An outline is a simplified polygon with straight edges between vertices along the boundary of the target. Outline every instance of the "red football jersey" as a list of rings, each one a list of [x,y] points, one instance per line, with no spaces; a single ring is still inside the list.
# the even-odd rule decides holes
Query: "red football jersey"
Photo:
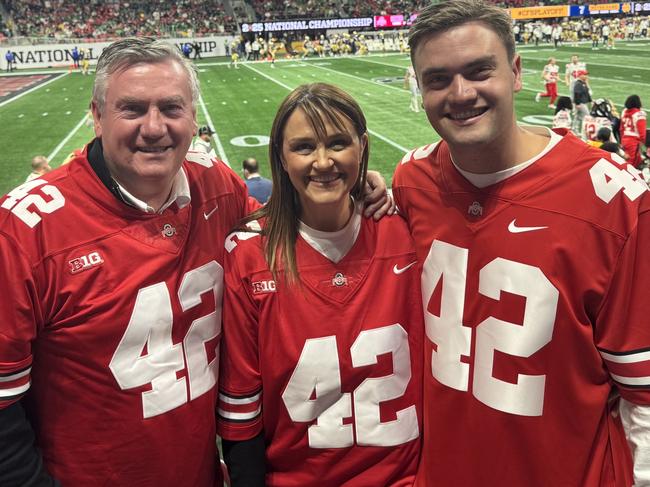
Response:
[[[613,127],[611,122],[608,118],[604,117],[595,117],[590,115],[586,115],[583,119],[582,131],[582,135],[585,140],[589,140],[593,141],[597,140],[597,136],[598,132],[601,128],[608,128],[613,131]],[[612,143],[616,141],[612,131],[612,134],[609,139]]]
[[[621,138],[630,138],[639,140],[642,144],[645,140],[646,132],[646,115],[645,111],[635,108],[630,109],[624,109],[621,116],[620,126]]]
[[[569,133],[533,164],[504,181],[482,189],[473,186],[454,168],[446,143],[433,144],[408,153],[395,171],[393,191],[400,209],[406,214],[422,266],[422,291],[425,310],[424,445],[416,486],[490,487],[551,486],[584,487],[631,486],[631,459],[615,406],[617,393],[635,403],[650,405],[650,306],[646,295],[650,284],[650,260],[646,255],[650,234],[650,200],[642,176],[621,158],[588,146]]]
[[[227,239],[227,248],[224,305],[224,332],[219,391],[218,433],[228,440],[246,440],[264,430],[267,446],[267,486],[405,486],[413,484],[420,448],[420,423],[422,347],[423,325],[418,271],[413,243],[405,223],[400,217],[386,217],[378,223],[364,218],[357,242],[337,265],[320,254],[300,237],[296,243],[297,262],[301,280],[300,286],[287,286],[282,280],[274,281],[264,258],[261,237],[253,233],[237,233]]]
[[[183,166],[190,186],[191,203],[180,210],[175,203],[161,214],[147,214],[119,202],[95,176],[84,153],[65,167],[18,187],[0,201],[0,265],[4,271],[0,300],[0,407],[7,405],[29,389],[25,398],[48,471],[64,485],[181,486],[212,487],[220,483],[214,418],[221,318],[223,241],[235,224],[244,214],[247,197],[245,185],[231,170],[203,155],[189,155]]]

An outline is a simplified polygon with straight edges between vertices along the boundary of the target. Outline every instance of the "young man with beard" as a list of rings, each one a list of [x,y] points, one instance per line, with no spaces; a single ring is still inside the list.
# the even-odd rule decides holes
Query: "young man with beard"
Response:
[[[639,172],[618,157],[590,147],[566,131],[518,126],[513,99],[522,86],[521,59],[515,52],[510,18],[505,10],[473,0],[458,0],[429,5],[421,12],[410,33],[409,44],[428,119],[443,140],[409,152],[396,170],[392,187],[399,206],[409,223],[423,269],[421,282],[425,318],[424,443],[416,486],[574,486],[591,487],[647,485],[650,442],[650,350],[649,305],[645,295],[650,274],[650,261],[644,257],[650,238],[650,204],[648,189]]]

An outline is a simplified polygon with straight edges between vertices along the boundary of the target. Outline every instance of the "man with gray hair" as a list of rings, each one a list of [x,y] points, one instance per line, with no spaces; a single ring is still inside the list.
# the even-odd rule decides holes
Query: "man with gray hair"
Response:
[[[511,19],[505,9],[473,0],[454,0],[429,5],[420,13],[410,33],[411,54],[428,120],[442,140],[411,151],[400,161],[393,180],[393,192],[413,234],[420,264],[425,322],[424,430],[423,451],[415,484],[419,486],[490,487],[538,486],[605,487],[650,485],[650,306],[646,297],[650,275],[650,260],[645,255],[650,237],[650,198],[641,174],[619,157],[590,147],[564,129],[519,126],[515,112],[515,94],[522,89],[522,61],[515,51]]]
[[[0,266],[5,274],[0,295],[0,485],[5,487],[113,485],[147,487],[214,487],[222,484],[215,434],[216,383],[220,341],[224,240],[236,223],[249,212],[245,183],[223,163],[188,149],[197,130],[196,113],[199,85],[195,69],[173,45],[151,39],[131,38],[117,41],[104,50],[98,62],[91,106],[96,137],[64,167],[17,187],[0,200]],[[385,185],[377,183],[366,212],[386,212]]]
[[[223,241],[234,225],[247,213],[247,190],[240,178],[223,164],[197,153],[186,154],[197,128],[195,120],[199,86],[195,70],[172,45],[149,39],[123,39],[106,48],[99,59],[92,101],[96,138],[64,168],[19,186],[0,200],[0,264],[5,274],[0,309],[0,486],[64,485],[171,486],[211,487],[222,484],[215,434],[215,394],[221,314]]]

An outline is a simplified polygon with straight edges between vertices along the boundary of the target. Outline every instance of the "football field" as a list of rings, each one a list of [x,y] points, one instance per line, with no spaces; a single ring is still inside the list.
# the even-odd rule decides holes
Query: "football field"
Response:
[[[207,60],[198,64],[202,93],[197,110],[199,125],[209,124],[216,132],[213,142],[217,154],[240,173],[243,158],[252,156],[260,161],[264,176],[270,174],[267,162],[267,142],[273,117],[280,102],[293,88],[304,83],[322,81],[341,86],[358,100],[367,116],[371,146],[370,168],[382,172],[390,185],[393,168],[407,150],[436,141],[438,137],[429,125],[423,112],[414,113],[409,110],[410,93],[403,87],[403,76],[410,59],[404,54],[391,53],[361,57],[315,58],[304,60],[279,60],[273,69],[267,62],[243,64],[233,70],[225,60]],[[0,146],[0,195],[23,182],[30,171],[29,163],[34,155],[47,155],[56,168],[74,149],[81,147],[93,137],[92,125],[87,120],[93,77],[65,71],[42,70],[10,76],[0,76]],[[550,47],[520,47],[523,63],[524,89],[516,96],[517,117],[521,123],[550,126],[553,112],[546,107],[547,99],[535,104],[535,93],[544,89],[539,73],[550,56],[556,57],[563,77],[565,65],[574,53],[587,63],[594,98],[604,97],[612,99],[620,111],[625,98],[631,94],[639,94],[646,109],[650,106],[650,39],[627,43],[618,43],[615,50],[591,50],[588,44],[555,50]],[[568,94],[566,86],[560,83],[560,94]]]

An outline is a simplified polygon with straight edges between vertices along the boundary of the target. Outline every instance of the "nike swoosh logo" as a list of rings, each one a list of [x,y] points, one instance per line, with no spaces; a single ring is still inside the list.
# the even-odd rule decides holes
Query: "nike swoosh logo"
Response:
[[[205,213],[205,211],[203,215],[206,221],[207,220],[208,220],[213,213],[217,211],[219,207],[217,203],[217,206],[212,210],[208,213]]]
[[[509,232],[514,233],[521,233],[540,230],[549,228],[546,226],[538,226],[534,227],[518,226],[516,224],[516,219],[514,219],[508,226],[508,228]]]
[[[393,272],[397,275],[401,274],[417,263],[417,261],[414,261],[402,268],[398,268],[398,266],[396,265],[394,265],[393,270]]]

